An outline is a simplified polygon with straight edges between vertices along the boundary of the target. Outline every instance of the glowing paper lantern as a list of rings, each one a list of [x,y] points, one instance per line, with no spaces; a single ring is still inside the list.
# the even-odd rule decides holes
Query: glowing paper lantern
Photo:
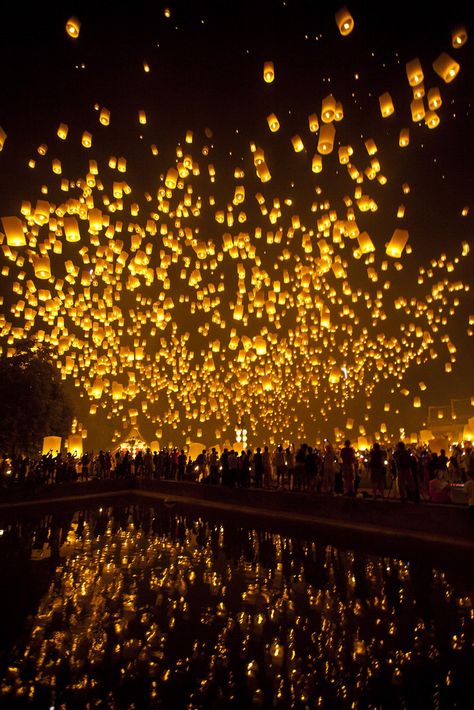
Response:
[[[308,119],[310,132],[314,133],[318,131],[319,127],[319,122],[318,117],[316,113],[312,113],[314,114],[309,115]]]
[[[72,17],[67,20],[65,28],[67,33],[70,37],[76,39],[79,35],[81,23],[76,17]]]
[[[272,113],[267,116],[267,122],[271,132],[276,132],[279,130],[280,126],[277,116],[273,113]]]
[[[401,147],[405,147],[409,145],[409,130],[408,128],[404,128],[400,130],[399,139],[399,146]]]
[[[51,269],[50,260],[48,256],[44,255],[45,256],[33,257],[33,265],[34,271],[36,278],[43,280],[49,279],[51,276]]]
[[[369,234],[365,231],[356,236],[359,244],[359,248],[362,254],[366,254],[375,251],[375,248]]]
[[[334,121],[336,108],[336,101],[333,95],[331,94],[322,99],[322,103],[321,118],[324,123],[330,123]]]
[[[334,146],[335,130],[334,126],[329,123],[323,125],[320,130],[319,135],[318,143],[317,147],[318,153],[323,154],[328,154],[332,152]]]
[[[265,61],[264,63],[263,74],[264,81],[267,83],[272,83],[274,80],[275,76],[274,69],[274,65],[272,61]]]
[[[390,241],[387,245],[386,250],[387,255],[391,256],[395,258],[400,258],[401,255],[409,238],[409,234],[407,230],[399,229],[395,229],[392,236]]]
[[[77,221],[75,217],[68,216],[63,218],[65,236],[67,241],[72,243],[76,242],[80,240],[80,235],[79,226]]]
[[[453,48],[459,48],[463,46],[467,41],[468,36],[466,28],[463,26],[457,26],[452,32],[452,44]]]
[[[6,133],[0,125],[0,152],[2,151],[7,137],[7,135]]]
[[[336,23],[340,33],[342,36],[346,36],[351,33],[354,27],[354,21],[347,7],[345,6],[336,11],[335,16]]]
[[[428,92],[427,99],[428,97],[428,105],[430,109],[434,111],[441,107],[442,103],[442,100],[439,89],[438,87],[432,87]]]
[[[46,455],[50,453],[50,452],[54,454],[60,452],[61,446],[62,438],[57,436],[48,436],[43,438],[42,455]]]
[[[417,87],[423,81],[424,77],[423,72],[419,58],[416,58],[406,63],[406,72],[409,83],[413,87]]]
[[[440,121],[438,114],[434,111],[428,111],[425,115],[425,123],[428,127],[429,129],[433,129],[437,127],[439,125]]]
[[[103,107],[100,112],[99,116],[99,120],[102,125],[107,126],[110,124],[110,112],[107,108]]]
[[[379,96],[379,102],[381,114],[383,118],[388,117],[394,113],[394,105],[391,96],[388,92],[386,92]]]
[[[293,147],[294,151],[298,153],[298,152],[302,152],[304,149],[304,145],[300,136],[298,135],[294,135],[291,140]]]
[[[424,119],[425,115],[425,110],[424,106],[423,99],[413,99],[410,105],[411,113],[413,122],[418,122]]]
[[[172,189],[176,188],[177,182],[179,176],[178,171],[174,168],[169,168],[166,175],[165,184],[167,188]]]
[[[82,436],[78,435],[73,435],[68,437],[67,446],[68,453],[77,458],[81,457],[83,453],[83,440]]]
[[[460,69],[460,65],[447,54],[443,52],[439,56],[433,63],[433,70],[447,83],[453,81]]]
[[[5,232],[8,246],[15,247],[25,246],[26,242],[26,237],[23,228],[23,224],[20,219],[14,216],[9,217],[3,217],[2,222],[3,228]]]
[[[58,128],[57,133],[58,137],[63,140],[67,139],[68,131],[68,127],[65,123],[61,123]]]

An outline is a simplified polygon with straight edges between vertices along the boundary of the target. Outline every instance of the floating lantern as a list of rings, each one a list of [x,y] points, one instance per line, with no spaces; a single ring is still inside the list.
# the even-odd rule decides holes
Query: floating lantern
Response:
[[[99,120],[102,125],[107,126],[110,124],[110,111],[106,108],[102,107],[104,108],[101,108],[99,116]]]
[[[388,117],[394,113],[394,105],[391,96],[388,92],[386,92],[379,96],[379,102],[381,114],[383,118]]]
[[[409,234],[407,230],[399,229],[395,229],[392,236],[390,241],[387,245],[386,250],[387,255],[391,256],[395,258],[400,258],[404,248],[409,238]]]
[[[78,38],[80,31],[81,23],[76,17],[72,17],[68,19],[65,27],[67,34],[74,39]]]
[[[65,123],[61,123],[58,128],[57,133],[58,137],[63,140],[67,139],[68,131],[68,127]]]
[[[277,117],[274,113],[272,113],[267,116],[267,121],[269,128],[271,132],[276,132],[280,129],[280,124]]]
[[[2,222],[3,228],[5,232],[8,246],[15,247],[25,246],[26,242],[26,239],[23,227],[23,224],[20,219],[14,216],[9,217],[3,217]]]
[[[411,113],[413,122],[418,122],[424,119],[425,115],[425,109],[423,99],[413,99],[410,105]]]
[[[442,104],[442,100],[439,89],[438,87],[432,87],[428,92],[428,105],[431,111],[437,110]]]
[[[433,129],[437,127],[439,125],[440,121],[438,114],[434,111],[428,111],[425,115],[425,123],[428,127],[429,129]]]
[[[68,453],[77,458],[82,457],[83,453],[83,440],[82,436],[78,435],[73,435],[68,437],[67,446]]]
[[[315,133],[318,131],[319,127],[319,122],[318,117],[316,113],[314,113],[308,116],[308,118],[309,128],[310,132]]]
[[[2,151],[7,137],[7,135],[6,133],[0,125],[0,152]]]
[[[33,257],[33,265],[34,271],[36,278],[43,280],[49,279],[51,276],[51,269],[50,260],[47,255],[37,257]]]
[[[304,149],[304,145],[300,136],[298,135],[294,135],[291,140],[293,147],[294,151],[298,153],[298,152],[302,152]]]
[[[323,166],[322,162],[322,158],[320,155],[316,154],[313,156],[312,163],[312,170],[314,173],[318,173],[322,171]]]
[[[336,11],[335,16],[336,23],[340,33],[342,36],[346,36],[350,34],[354,27],[354,21],[352,16],[346,6],[345,6]]]
[[[406,63],[406,72],[410,86],[416,87],[423,82],[424,77],[423,72],[419,58],[416,58]]]
[[[322,103],[321,118],[324,123],[330,123],[334,121],[336,108],[336,101],[333,95],[331,94],[322,99]]]
[[[57,436],[48,436],[43,438],[42,455],[46,455],[50,453],[56,453],[56,454],[60,453],[61,447],[62,438]]]
[[[462,47],[467,41],[468,36],[466,28],[463,26],[457,26],[452,32],[452,46],[456,49]]]
[[[447,83],[451,83],[457,75],[460,69],[460,65],[446,53],[441,53],[437,59],[433,63],[433,70]]]
[[[317,149],[319,154],[328,154],[332,152],[334,145],[335,129],[333,125],[328,123],[322,126],[319,133],[319,137]]]
[[[265,61],[264,63],[263,74],[264,81],[267,83],[272,83],[274,80],[275,76],[274,69],[274,65],[272,61]]]

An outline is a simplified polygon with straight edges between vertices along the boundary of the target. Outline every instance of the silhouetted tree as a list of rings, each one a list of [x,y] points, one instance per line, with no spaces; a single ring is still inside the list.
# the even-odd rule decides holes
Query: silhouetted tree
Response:
[[[54,361],[52,351],[45,347],[38,346],[32,341],[28,339],[16,344],[13,356],[4,355],[0,357],[0,452],[10,455],[22,453],[33,455],[41,449],[43,437],[50,435],[65,437],[70,431],[73,414],[72,406],[63,387],[59,372]]]

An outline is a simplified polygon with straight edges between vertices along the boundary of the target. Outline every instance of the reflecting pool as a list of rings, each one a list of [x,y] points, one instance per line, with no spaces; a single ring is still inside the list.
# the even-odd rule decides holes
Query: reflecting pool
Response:
[[[0,586],[0,645],[1,705],[10,708],[314,708],[473,708],[472,688],[474,620],[472,575],[467,571],[433,567],[425,555],[401,559],[334,547],[314,537],[292,537],[230,521],[217,521],[162,505],[116,503],[76,509],[56,506],[50,514],[21,513],[1,520],[0,547],[3,574]]]

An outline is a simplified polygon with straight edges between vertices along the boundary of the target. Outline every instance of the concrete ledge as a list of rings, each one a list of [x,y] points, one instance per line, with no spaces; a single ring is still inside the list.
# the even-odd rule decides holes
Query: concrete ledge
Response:
[[[288,525],[292,523],[305,527],[317,527],[320,531],[325,527],[333,531],[338,530],[347,538],[353,531],[368,537],[373,536],[409,541],[416,539],[470,548],[474,548],[474,532],[467,508],[459,505],[439,505],[423,502],[419,504],[405,503],[392,499],[384,500],[344,497],[337,497],[288,491],[238,488],[163,480],[124,479],[104,481],[92,480],[88,482],[40,486],[30,489],[15,487],[0,490],[0,509],[6,510],[35,505],[122,496],[129,500],[144,497],[162,501],[169,508],[176,504],[195,507],[203,506],[210,510],[232,512],[249,517],[263,517],[267,521],[279,521]]]

